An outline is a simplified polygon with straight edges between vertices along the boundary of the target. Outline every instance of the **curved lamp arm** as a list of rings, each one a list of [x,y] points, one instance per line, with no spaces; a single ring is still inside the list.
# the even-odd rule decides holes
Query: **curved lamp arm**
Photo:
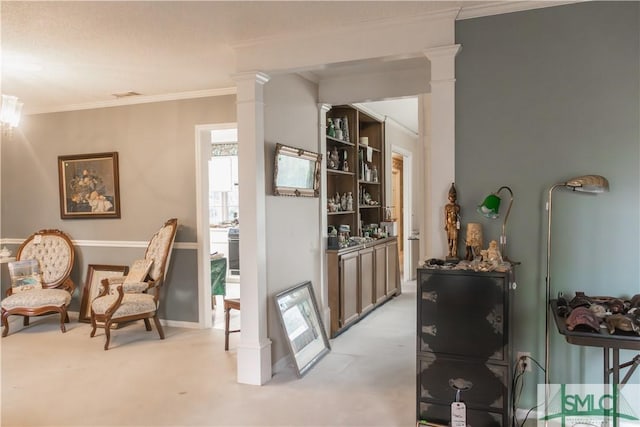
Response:
[[[502,232],[500,238],[500,248],[503,259],[508,260],[506,253],[506,226],[510,212],[513,202],[513,193],[510,187],[506,186],[502,186],[497,190],[495,194],[498,195],[503,190],[507,190],[510,196],[510,200],[504,219],[502,226]]]

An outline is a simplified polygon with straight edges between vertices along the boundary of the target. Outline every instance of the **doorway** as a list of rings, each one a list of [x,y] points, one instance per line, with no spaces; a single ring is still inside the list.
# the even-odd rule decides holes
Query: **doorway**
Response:
[[[234,250],[234,243],[230,244],[230,237],[239,237],[239,190],[237,144],[237,123],[196,125],[196,190],[198,253],[199,324],[205,328],[217,327],[222,329],[223,303],[222,299],[227,295],[235,298],[239,297],[239,258],[235,256],[233,266],[235,275],[230,270],[230,249]]]
[[[405,278],[404,259],[404,219],[403,221],[404,213],[403,194],[404,190],[403,181],[403,157],[397,153],[393,153],[392,156],[391,178],[392,200],[391,219],[397,223],[398,253],[401,278]]]

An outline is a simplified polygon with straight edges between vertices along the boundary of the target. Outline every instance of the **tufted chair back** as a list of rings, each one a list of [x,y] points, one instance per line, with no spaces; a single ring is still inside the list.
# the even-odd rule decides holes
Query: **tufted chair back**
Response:
[[[29,237],[18,249],[16,256],[17,260],[35,259],[39,262],[42,279],[42,284],[43,288],[56,288],[63,284],[68,278],[71,272],[74,261],[74,251],[72,243],[69,237],[63,231],[50,229],[52,230],[40,230]]]
[[[171,254],[177,230],[177,219],[173,218],[166,221],[160,230],[152,237],[148,246],[145,252],[145,259],[152,259],[153,263],[149,272],[149,277],[156,282],[165,278],[168,268]]]

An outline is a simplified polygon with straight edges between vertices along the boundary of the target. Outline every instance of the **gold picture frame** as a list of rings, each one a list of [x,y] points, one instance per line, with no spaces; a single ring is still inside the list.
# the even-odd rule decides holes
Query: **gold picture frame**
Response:
[[[90,323],[91,315],[91,303],[101,290],[101,280],[110,277],[119,277],[127,275],[129,268],[128,266],[116,265],[107,265],[89,264],[88,267],[86,279],[83,290],[81,301],[79,316],[79,322]]]

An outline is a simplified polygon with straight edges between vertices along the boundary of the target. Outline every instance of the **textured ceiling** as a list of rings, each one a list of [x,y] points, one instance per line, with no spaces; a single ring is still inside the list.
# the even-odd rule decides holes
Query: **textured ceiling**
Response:
[[[448,10],[471,9],[481,6],[502,5],[515,2],[487,1],[337,1],[8,1],[0,1],[2,70],[1,79],[2,93],[16,95],[25,103],[25,112],[40,112],[113,101],[116,94],[134,91],[147,96],[154,96],[234,87],[230,76],[236,72],[235,46],[272,39],[294,37],[303,33],[325,31],[353,25],[385,22]],[[346,67],[340,70],[328,68],[322,72],[333,76],[350,70]]]

